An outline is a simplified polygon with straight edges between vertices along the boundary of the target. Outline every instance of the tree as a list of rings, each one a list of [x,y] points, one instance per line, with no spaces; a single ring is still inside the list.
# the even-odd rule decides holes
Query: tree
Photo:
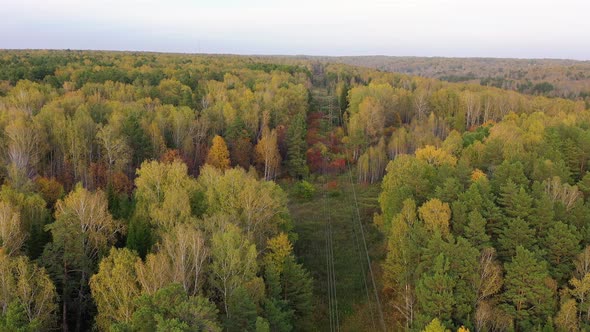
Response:
[[[144,162],[137,172],[138,176],[135,180],[136,189],[134,194],[136,202],[135,218],[140,222],[149,222],[158,233],[171,229],[177,224],[194,223],[193,208],[198,202],[197,189],[197,182],[187,174],[187,166],[178,159],[170,163],[161,163],[156,161]]]
[[[464,234],[465,238],[470,241],[472,245],[481,250],[482,249],[489,246],[490,242],[490,238],[486,231],[486,227],[487,221],[483,217],[479,211],[475,210],[468,214],[469,221],[465,229]]]
[[[238,286],[231,294],[228,300],[228,308],[231,313],[231,317],[226,316],[224,326],[227,331],[233,331],[237,332],[242,331],[252,331],[255,329],[257,317],[257,307],[252,297],[243,286]]]
[[[579,331],[579,326],[577,316],[577,310],[576,301],[573,299],[568,299],[562,303],[559,311],[555,319],[555,322],[558,328],[563,331]]]
[[[451,211],[448,203],[444,203],[437,199],[431,199],[422,205],[418,210],[420,217],[424,222],[426,229],[433,232],[438,231],[442,234],[446,235],[450,233],[449,224],[451,215]]]
[[[206,163],[223,171],[229,168],[230,166],[229,151],[226,144],[224,140],[221,136],[217,135],[213,139],[211,147],[207,156]]]
[[[10,186],[4,185],[0,191],[0,201],[4,202],[12,207],[14,212],[18,213],[20,217],[18,225],[22,231],[21,235],[26,236],[26,242],[24,246],[27,250],[28,257],[37,258],[43,250],[43,248],[49,239],[48,235],[44,229],[49,218],[49,212],[47,208],[47,204],[39,194],[18,192]],[[12,229],[15,225],[9,223],[4,225]]]
[[[471,321],[474,311],[474,305],[477,301],[478,294],[478,288],[480,281],[479,265],[480,253],[478,249],[471,245],[471,243],[462,237],[457,237],[455,241],[450,241],[443,250],[449,259],[449,274],[455,282],[453,291],[453,295],[455,302],[452,315],[453,321],[464,322],[471,326]]]
[[[198,182],[203,193],[206,206],[206,214],[210,216],[217,214],[229,216],[230,222],[239,226],[247,236],[251,240],[260,248],[264,248],[267,239],[278,234],[280,230],[288,229],[290,225],[288,221],[287,197],[285,192],[275,183],[271,181],[260,181],[255,178],[255,174],[247,173],[242,169],[231,169],[222,174],[219,170],[209,166],[203,166]],[[203,222],[202,227],[213,234],[217,229]]]
[[[422,331],[423,332],[448,332],[451,330],[446,329],[444,325],[442,324],[438,318],[434,318]]]
[[[55,320],[54,314],[57,310],[57,296],[55,287],[44,268],[39,267],[24,256],[10,257],[0,248],[0,276],[2,280],[0,284],[0,329],[8,331],[16,330],[21,331],[49,330],[54,326]]]
[[[447,151],[443,149],[438,149],[431,145],[427,145],[426,147],[416,150],[415,154],[417,159],[425,161],[429,164],[434,166],[438,166],[447,165],[453,166],[457,163],[457,159],[450,153],[453,151]]]
[[[230,152],[231,158],[235,165],[247,169],[250,167],[253,154],[253,146],[249,136],[245,132],[234,141],[230,148]]]
[[[507,312],[511,314],[520,328],[526,330],[543,322],[549,317],[553,306],[553,293],[546,283],[549,277],[546,263],[536,259],[533,253],[521,246],[516,247],[516,253],[511,262],[505,264],[506,273],[505,282],[505,291],[503,295],[504,304]]]
[[[115,324],[110,327],[115,331],[172,331],[195,332],[199,331],[216,332],[222,331],[217,321],[217,309],[206,298],[199,296],[188,296],[184,291],[181,285],[175,284],[171,284],[152,294],[145,294],[138,298],[135,303],[137,308],[134,313],[131,322],[126,324]]]
[[[390,227],[388,238],[387,256],[383,264],[384,276],[384,290],[390,298],[390,303],[396,312],[395,316],[402,316],[397,321],[407,329],[413,324],[416,301],[414,292],[416,275],[414,262],[419,259],[420,250],[416,242],[415,224],[417,220],[416,211],[416,206],[413,200],[409,199],[404,202],[404,206],[401,212],[393,220]]]
[[[56,204],[55,222],[47,226],[53,237],[53,243],[45,249],[44,260],[51,268],[61,283],[60,287],[62,291],[61,300],[63,304],[63,326],[68,326],[68,319],[73,318],[76,329],[80,329],[84,319],[83,314],[88,315],[91,304],[88,294],[88,282],[94,270],[100,256],[108,250],[115,242],[118,236],[124,229],[122,224],[112,218],[108,211],[108,204],[106,196],[103,191],[90,192],[79,185],[68,196]],[[75,313],[74,317],[69,316],[71,312]]]
[[[201,232],[191,225],[179,224],[169,232],[163,235],[161,242],[157,245],[158,251],[157,255],[164,255],[168,263],[167,265],[170,272],[171,282],[180,284],[189,296],[199,295],[205,276],[206,261],[209,255],[209,250],[205,243],[205,239]]]
[[[116,132],[116,130],[112,124],[107,124],[98,130],[96,137],[103,150],[103,156],[110,171],[111,170],[122,171],[131,159],[131,154],[130,149],[124,137]]]
[[[255,148],[257,162],[263,169],[263,176],[265,180],[273,180],[277,175],[281,161],[281,157],[279,153],[277,142],[277,134],[275,129],[271,130],[267,127],[264,127],[262,131],[262,136]]]
[[[477,292],[476,309],[474,317],[474,324],[477,331],[484,330],[491,327],[495,319],[499,320],[491,305],[495,297],[500,291],[503,285],[503,271],[501,266],[496,259],[496,253],[494,248],[485,248],[481,251],[478,269]]]
[[[17,113],[4,130],[7,140],[7,158],[9,163],[8,170],[8,174],[13,187],[20,190],[25,190],[30,183],[30,179],[36,173],[36,168],[42,157],[45,151],[46,146],[42,131],[37,122],[23,114]]]
[[[66,160],[71,164],[73,172],[74,181],[81,181],[88,184],[88,172],[92,154],[96,141],[96,125],[86,108],[81,108],[70,117],[66,118],[66,126],[65,131],[66,145],[64,151],[66,156]]]
[[[450,322],[451,317],[455,301],[453,290],[456,284],[456,280],[448,273],[450,268],[448,258],[442,253],[436,257],[433,265],[431,271],[422,275],[417,284],[416,289],[416,297],[419,310],[417,316],[418,326],[424,326],[429,321],[434,318],[438,318],[445,322]]]
[[[56,178],[36,177],[35,182],[36,186],[39,193],[47,204],[49,208],[53,208],[59,199],[63,198],[64,192],[64,187]]]
[[[230,224],[226,226],[227,228],[213,235],[212,242],[210,272],[209,282],[220,294],[226,318],[231,319],[232,315],[230,308],[229,302],[234,293],[241,285],[254,278],[257,270],[256,258],[257,254],[255,245],[250,243],[236,226]]]
[[[535,236],[535,230],[531,228],[528,222],[522,219],[519,218],[515,219],[509,219],[498,240],[500,257],[505,261],[506,261],[515,255],[517,247],[521,246],[529,250],[534,250],[536,247],[537,240]]]
[[[505,214],[509,217],[526,219],[530,215],[532,204],[532,199],[526,192],[523,187],[519,187],[513,182],[510,179],[505,186],[500,187],[500,197],[498,201],[503,208]]]
[[[172,272],[170,268],[170,264],[169,257],[163,254],[155,253],[157,254],[150,253],[145,257],[145,261],[139,260],[136,262],[135,267],[138,281],[141,285],[142,291],[145,294],[152,295],[161,289],[172,283]]]
[[[306,136],[306,126],[305,119],[303,114],[298,114],[289,125],[287,132],[287,160],[286,162],[289,173],[292,177],[300,179],[307,175],[308,171],[305,158],[306,144],[305,138]]]
[[[96,322],[100,329],[104,330],[108,330],[112,323],[129,323],[131,320],[136,309],[136,298],[140,296],[141,291],[135,271],[135,264],[139,257],[133,252],[127,249],[118,249],[112,248],[109,255],[103,259],[100,263],[98,271],[90,280],[90,285],[92,296],[98,308],[98,313],[96,317]]]
[[[567,224],[560,222],[556,222],[550,230],[543,242],[546,249],[547,247],[547,253],[545,256],[550,265],[551,276],[560,282],[566,281],[574,266],[573,262],[580,249],[580,239],[579,234],[574,226],[568,226]]]
[[[270,303],[265,304],[268,312],[270,306],[276,314],[278,310],[282,313],[280,319],[268,317],[271,327],[275,330],[288,330],[287,326],[295,327],[296,330],[301,330],[310,327],[308,323],[311,318],[313,306],[312,301],[312,280],[308,273],[300,264],[296,263],[292,246],[286,234],[282,233],[268,241],[268,251],[263,259],[267,292]]]
[[[543,193],[540,198],[533,200],[533,208],[530,214],[528,219],[531,225],[537,232],[538,237],[541,238],[546,237],[549,230],[554,223],[554,217],[555,215],[553,202]]]
[[[392,161],[390,161],[386,169],[386,175],[383,180],[382,185],[382,191],[379,197],[380,206],[384,216],[384,221],[389,222],[402,208],[403,202],[409,198],[414,199],[420,206],[426,199],[426,197],[431,190],[432,182],[433,168],[425,162],[408,155],[400,155]]]
[[[22,224],[19,212],[9,203],[0,201],[0,246],[8,256],[13,256],[19,252],[27,239],[28,235]]]

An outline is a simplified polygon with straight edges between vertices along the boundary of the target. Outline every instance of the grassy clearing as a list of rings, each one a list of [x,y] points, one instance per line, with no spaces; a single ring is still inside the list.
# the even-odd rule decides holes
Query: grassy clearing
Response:
[[[313,276],[315,289],[315,323],[319,330],[329,330],[326,247],[326,232],[327,214],[330,213],[333,227],[334,263],[335,267],[337,300],[340,326],[344,330],[355,330],[366,329],[372,325],[370,310],[374,310],[375,323],[378,324],[378,317],[373,301],[371,307],[367,306],[367,292],[363,278],[363,272],[366,276],[370,300],[374,300],[373,290],[368,271],[368,267],[357,220],[352,188],[347,174],[336,176],[325,179],[320,177],[314,183],[318,192],[309,200],[303,200],[295,196],[292,185],[284,185],[285,189],[290,195],[290,209],[298,239],[295,245],[295,251],[300,260]],[[377,198],[380,191],[380,185],[355,185],[360,212],[370,256],[375,270],[383,257],[382,236],[372,223],[374,213],[378,211],[378,203]]]

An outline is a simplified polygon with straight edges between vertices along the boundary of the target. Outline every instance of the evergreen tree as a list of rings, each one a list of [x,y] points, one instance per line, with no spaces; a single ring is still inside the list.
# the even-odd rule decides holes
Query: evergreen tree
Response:
[[[508,179],[508,182],[500,188],[500,197],[498,200],[503,209],[505,215],[511,218],[519,218],[526,219],[531,212],[532,204],[532,199],[526,192],[523,187],[519,187],[512,181]]]
[[[550,317],[554,306],[553,292],[546,284],[549,275],[546,262],[537,260],[534,254],[530,251],[519,245],[516,249],[516,253],[511,262],[505,264],[506,273],[505,284],[505,291],[503,295],[504,308],[515,320],[516,325],[524,331],[532,329],[545,321]]]
[[[417,322],[417,326],[425,326],[428,322],[434,318],[438,318],[443,322],[450,323],[454,306],[456,302],[454,295],[454,288],[456,284],[456,280],[450,275],[450,268],[449,261],[442,252],[436,258],[433,263],[432,269],[427,273],[423,274],[419,280],[416,287],[416,295],[418,307]]]
[[[449,243],[447,251],[450,262],[449,274],[455,281],[455,286],[453,292],[453,296],[455,300],[452,317],[455,322],[461,322],[466,325],[471,326],[470,320],[473,315],[475,309],[473,304],[477,302],[477,295],[479,259],[480,254],[478,249],[474,247],[471,243],[462,237],[458,237],[455,243]]]
[[[231,332],[250,331],[254,331],[256,326],[257,314],[257,309],[256,304],[246,289],[240,286],[234,290],[230,296],[228,302],[228,308],[231,315],[226,317],[224,324],[226,330]]]
[[[487,222],[477,210],[469,213],[468,218],[468,223],[465,229],[464,234],[465,238],[475,247],[481,250],[482,249],[489,246],[490,242],[490,238],[486,232],[486,226]]]
[[[305,154],[307,145],[305,140],[306,134],[306,124],[304,114],[297,114],[289,126],[287,132],[287,158],[286,162],[289,173],[292,177],[300,179],[304,177],[308,174],[308,167],[307,169]]]
[[[580,251],[580,241],[579,234],[574,226],[569,226],[562,222],[556,222],[542,241],[546,250],[545,258],[550,263],[550,268],[551,276],[561,283],[565,282],[569,277],[574,266],[574,259]]]
[[[180,284],[170,284],[151,295],[145,294],[135,300],[135,305],[137,308],[132,317],[130,323],[115,323],[109,328],[113,331],[172,331],[195,332],[199,331],[216,332],[220,332],[221,329],[217,321],[217,308],[205,298],[198,296],[191,297],[186,294]]]
[[[529,250],[534,250],[537,242],[535,235],[535,230],[531,228],[527,221],[519,218],[507,220],[507,225],[503,230],[498,240],[500,257],[503,261],[507,261],[516,254],[517,247],[521,246]]]
[[[544,192],[540,198],[534,199],[533,203],[533,207],[529,216],[528,219],[531,225],[536,231],[539,238],[545,237],[550,228],[554,222],[554,210],[553,203]]]

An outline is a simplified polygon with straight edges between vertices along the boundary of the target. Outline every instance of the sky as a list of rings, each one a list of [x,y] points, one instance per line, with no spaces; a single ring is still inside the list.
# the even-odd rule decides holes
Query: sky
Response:
[[[590,60],[590,0],[311,0],[164,0],[0,0],[0,49],[89,49],[200,53],[315,55],[367,55],[537,58],[560,58]]]

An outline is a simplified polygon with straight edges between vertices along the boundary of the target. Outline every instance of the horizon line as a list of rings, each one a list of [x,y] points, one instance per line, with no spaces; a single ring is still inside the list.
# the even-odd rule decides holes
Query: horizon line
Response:
[[[217,53],[201,52],[179,51],[132,50],[130,49],[97,49],[53,48],[0,48],[0,51],[63,51],[86,52],[109,52],[132,53],[148,53],[159,54],[182,55],[222,56],[240,56],[263,57],[299,57],[322,58],[352,58],[375,57],[398,58],[416,58],[439,59],[481,59],[504,60],[530,60],[561,61],[590,62],[590,58],[582,60],[583,59],[550,57],[531,57],[527,58],[523,57],[487,56],[457,56],[435,55],[398,55],[376,54],[352,55],[325,55],[321,54],[317,55],[308,54],[300,53],[302,54],[268,53]]]

